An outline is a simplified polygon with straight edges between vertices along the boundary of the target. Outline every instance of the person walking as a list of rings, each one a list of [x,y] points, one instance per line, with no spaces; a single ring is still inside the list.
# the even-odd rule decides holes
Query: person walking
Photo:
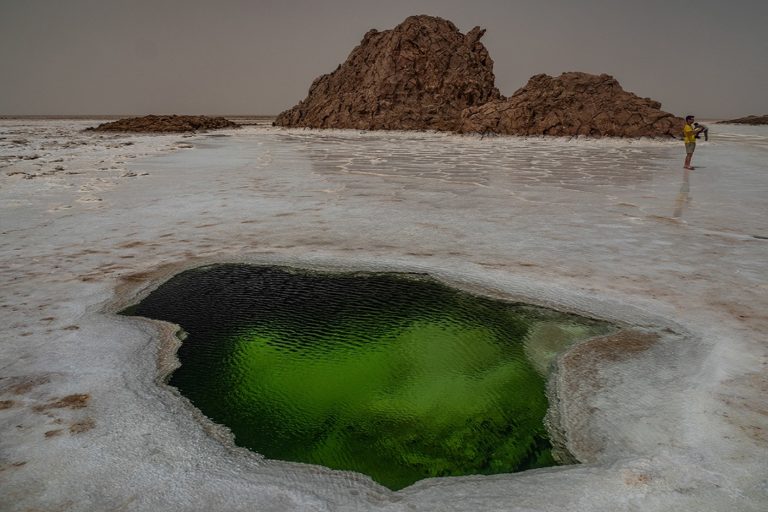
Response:
[[[694,128],[695,117],[692,115],[687,115],[685,118],[685,124],[683,132],[686,154],[684,166],[684,169],[690,170],[694,170],[694,168],[691,164],[692,157],[696,146],[696,136],[704,129],[700,127]]]

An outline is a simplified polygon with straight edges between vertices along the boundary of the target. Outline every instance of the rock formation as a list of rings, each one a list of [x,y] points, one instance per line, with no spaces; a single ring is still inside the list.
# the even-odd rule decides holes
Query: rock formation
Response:
[[[393,29],[380,32],[375,30],[369,31],[343,64],[330,74],[322,75],[312,83],[307,98],[291,109],[280,114],[275,121],[275,125],[320,128],[385,129],[414,130],[426,129],[454,131],[458,128],[462,110],[501,97],[494,84],[493,62],[480,39],[485,31],[476,26],[464,36],[451,21],[423,15],[410,17]]]
[[[661,110],[661,104],[648,98],[642,98],[624,90],[614,78],[605,74],[597,75],[570,71],[555,78],[544,74],[534,75],[525,86],[517,91],[509,98],[491,101],[479,106],[467,108],[463,113],[459,131],[464,133],[487,132],[516,135],[528,135],[641,137],[680,136],[684,123],[682,119]]]
[[[768,115],[759,116],[751,115],[746,117],[729,120],[721,121],[717,124],[736,124],[759,125],[764,125],[768,124]]]
[[[290,127],[416,130],[424,129],[521,135],[570,135],[641,137],[680,136],[684,124],[682,119],[660,110],[661,103],[624,91],[612,76],[566,73],[556,78],[538,74],[510,98],[503,98],[494,84],[493,62],[480,39],[485,31],[476,27],[464,36],[450,21],[431,16],[412,16],[393,29],[381,32],[370,30],[342,65],[330,74],[320,76],[312,83],[307,98],[277,117],[274,125]]]
[[[129,132],[152,132],[157,133],[194,131],[233,128],[238,128],[239,125],[222,117],[174,115],[148,115],[146,116],[121,119],[113,122],[103,123],[96,127],[87,128],[87,130],[98,131]]]

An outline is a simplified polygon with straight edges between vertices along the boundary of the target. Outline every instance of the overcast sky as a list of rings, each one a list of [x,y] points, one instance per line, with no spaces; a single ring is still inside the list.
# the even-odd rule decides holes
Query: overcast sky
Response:
[[[276,0],[0,0],[0,114],[136,114],[159,113],[217,114],[276,114],[304,98],[313,79],[341,64],[369,28],[390,29],[412,14],[429,14],[452,20],[464,34],[477,24],[488,30],[483,40],[494,62],[496,83],[503,95],[510,95],[536,73],[555,75],[568,71],[613,74],[626,90],[661,101],[663,109],[677,114],[694,113],[701,118],[726,118],[752,114],[768,114],[768,0],[473,0]]]

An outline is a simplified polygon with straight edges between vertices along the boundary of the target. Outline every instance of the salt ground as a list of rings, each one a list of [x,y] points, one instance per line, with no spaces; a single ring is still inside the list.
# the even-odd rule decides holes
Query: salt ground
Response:
[[[102,135],[79,132],[93,122],[3,120],[0,127],[0,510],[242,510],[393,511],[430,510],[761,511],[768,508],[768,222],[768,128],[713,125],[710,142],[700,144],[694,159],[697,170],[684,175],[682,143],[651,141],[466,137],[428,133],[282,130],[264,125],[200,135]],[[606,351],[585,345],[562,359],[557,379],[567,392],[557,406],[573,452],[585,463],[517,474],[426,480],[394,493],[361,475],[308,465],[270,461],[232,445],[226,431],[209,423],[161,380],[172,364],[173,327],[112,314],[181,269],[222,261],[287,264],[309,267],[420,271],[480,293],[543,304],[619,322],[642,337],[651,333],[658,340]]]

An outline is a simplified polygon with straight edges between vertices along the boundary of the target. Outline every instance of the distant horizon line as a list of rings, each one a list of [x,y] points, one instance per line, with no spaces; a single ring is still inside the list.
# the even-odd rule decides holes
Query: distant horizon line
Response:
[[[0,120],[65,120],[69,119],[74,120],[86,120],[90,119],[99,120],[105,120],[129,118],[134,117],[141,117],[149,115],[184,115],[193,116],[202,115],[212,117],[221,117],[233,119],[250,119],[254,118],[271,119],[275,118],[280,114],[190,114],[164,113],[160,114],[153,113],[149,114],[0,114]],[[722,121],[732,118],[718,117],[712,117],[704,115],[697,115],[698,118],[709,121]]]
[[[141,117],[149,115],[157,115],[161,116],[168,115],[187,115],[192,116],[203,115],[211,117],[238,118],[275,118],[279,114],[189,114],[163,113],[161,114],[0,114],[0,119],[99,119],[117,119],[131,117]]]

